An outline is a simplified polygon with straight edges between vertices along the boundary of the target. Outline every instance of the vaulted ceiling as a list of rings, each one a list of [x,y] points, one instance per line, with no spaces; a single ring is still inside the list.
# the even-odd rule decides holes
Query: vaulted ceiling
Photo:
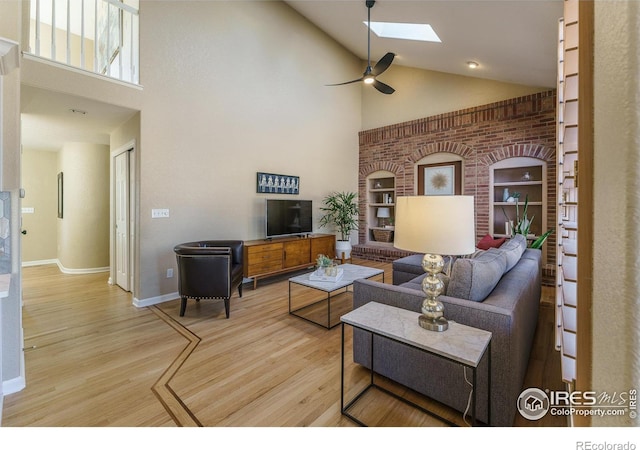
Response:
[[[434,43],[382,38],[371,33],[371,58],[373,63],[389,51],[397,54],[392,64],[533,86],[555,88],[556,82],[558,20],[563,15],[563,0],[377,0],[371,10],[371,22],[429,23],[441,39],[442,43]],[[367,7],[364,0],[290,0],[285,2],[361,59],[367,60],[367,28],[364,23],[367,19]],[[467,61],[476,61],[481,65],[472,71],[467,67]]]
[[[371,35],[372,64],[388,52],[397,53],[393,65],[397,65],[490,79],[524,85],[555,88],[557,25],[562,14],[563,0],[377,0],[371,10],[371,21],[380,21],[430,23],[443,43],[433,43],[381,38]],[[23,148],[58,150],[65,141],[109,143],[109,132],[132,115],[134,111],[84,99],[23,86],[22,97],[23,127]],[[291,0],[286,3],[362,60],[367,59],[367,11],[365,0]],[[472,59],[481,65],[472,71],[465,64]],[[87,116],[72,109],[91,111]]]

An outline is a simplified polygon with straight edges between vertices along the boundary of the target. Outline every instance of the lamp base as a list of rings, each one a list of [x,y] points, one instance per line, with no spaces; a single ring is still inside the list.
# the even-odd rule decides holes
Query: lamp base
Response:
[[[432,318],[428,317],[424,314],[419,316],[419,325],[423,328],[432,331],[436,331],[440,332],[448,329],[448,321],[444,317]]]

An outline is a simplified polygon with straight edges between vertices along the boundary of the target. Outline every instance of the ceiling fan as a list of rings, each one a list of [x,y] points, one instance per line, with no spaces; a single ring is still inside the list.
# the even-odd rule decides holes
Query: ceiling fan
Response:
[[[366,84],[371,84],[379,91],[385,94],[391,94],[396,91],[388,85],[377,80],[376,77],[384,72],[391,64],[396,54],[390,52],[385,54],[376,64],[372,69],[371,64],[371,55],[370,50],[371,32],[370,21],[371,9],[375,5],[375,0],[366,0],[365,3],[368,9],[368,62],[367,67],[362,77],[347,82],[327,85],[328,86],[336,86],[354,83],[362,81]]]

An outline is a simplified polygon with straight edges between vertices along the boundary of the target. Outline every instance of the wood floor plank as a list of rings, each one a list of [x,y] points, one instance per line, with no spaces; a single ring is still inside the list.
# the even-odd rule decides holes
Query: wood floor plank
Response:
[[[3,426],[124,426],[128,427],[171,426],[242,427],[353,427],[354,423],[340,413],[340,326],[329,330],[288,314],[288,276],[262,280],[256,290],[247,283],[242,298],[232,297],[230,318],[226,320],[222,301],[189,301],[185,316],[179,317],[179,299],[148,308],[134,308],[129,293],[108,284],[106,274],[65,275],[53,266],[26,267],[23,272],[25,352],[28,387],[4,399]],[[559,357],[553,349],[553,308],[542,309],[527,381],[543,388],[559,379]],[[438,422],[383,395],[374,395],[360,406],[376,426],[440,426]],[[393,382],[382,380],[391,388],[429,406],[445,417],[464,426],[461,414],[418,395]],[[363,388],[369,373],[358,365],[347,365],[345,377],[351,394]],[[359,260],[353,262],[384,269],[387,284],[392,280],[390,263]],[[350,328],[347,326],[346,353],[351,353]],[[516,419],[517,426],[535,426],[539,424]],[[565,426],[547,421],[544,426]],[[299,292],[300,300],[304,302],[305,292]]]

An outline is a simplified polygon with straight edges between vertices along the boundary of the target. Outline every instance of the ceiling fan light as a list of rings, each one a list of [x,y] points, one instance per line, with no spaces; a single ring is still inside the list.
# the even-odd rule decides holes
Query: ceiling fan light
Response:
[[[363,82],[366,84],[373,84],[375,80],[375,77],[372,75],[368,75],[363,78]]]

